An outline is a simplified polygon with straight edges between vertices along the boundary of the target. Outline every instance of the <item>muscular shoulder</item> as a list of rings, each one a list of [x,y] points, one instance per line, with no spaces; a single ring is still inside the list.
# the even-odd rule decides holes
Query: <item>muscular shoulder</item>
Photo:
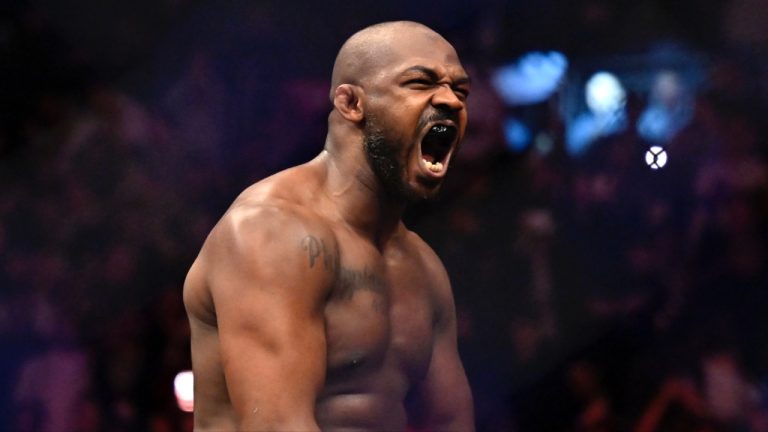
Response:
[[[434,250],[417,234],[411,231],[407,231],[405,238],[407,246],[412,252],[418,256],[422,269],[430,279],[436,281],[441,288],[450,290],[450,285],[448,275],[442,262]]]
[[[436,322],[442,327],[450,323],[453,319],[455,313],[453,295],[448,274],[442,262],[434,250],[417,234],[409,230],[406,235],[406,242],[410,250],[417,256],[421,269],[429,282],[427,285],[429,288],[436,315]]]
[[[333,236],[324,218],[314,210],[320,206],[317,200],[316,183],[310,169],[303,167],[296,167],[277,174],[253,185],[241,193],[212,231],[202,252],[211,256],[207,258],[216,261],[220,256],[229,260],[234,258],[268,260],[280,260],[286,258],[285,254],[294,255],[295,245],[300,244],[306,236],[312,236],[332,241]]]
[[[296,204],[277,199],[272,201],[236,202],[212,231],[205,251],[207,260],[212,266],[225,269],[235,266],[242,266],[263,272],[271,271],[282,272],[291,270],[294,274],[301,263],[309,264],[311,260],[308,254],[310,238],[334,243],[334,235],[322,219],[311,211]]]
[[[299,290],[298,294],[320,299],[331,286],[333,274],[318,264],[322,247],[335,251],[335,238],[327,223],[307,206],[280,196],[252,188],[241,195],[212,230],[188,276],[185,286],[185,303],[192,307],[196,305],[200,315],[215,316],[213,309],[219,298],[234,298],[250,290]]]

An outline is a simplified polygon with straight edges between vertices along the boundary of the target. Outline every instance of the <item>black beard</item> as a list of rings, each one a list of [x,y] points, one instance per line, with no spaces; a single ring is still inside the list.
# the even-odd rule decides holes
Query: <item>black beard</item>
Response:
[[[397,157],[396,150],[396,146],[391,144],[385,137],[382,130],[375,125],[375,120],[368,118],[365,125],[363,143],[367,158],[369,164],[379,181],[387,198],[397,201],[413,202],[423,198],[416,195],[414,191],[410,190],[405,183],[404,178],[404,170]]]

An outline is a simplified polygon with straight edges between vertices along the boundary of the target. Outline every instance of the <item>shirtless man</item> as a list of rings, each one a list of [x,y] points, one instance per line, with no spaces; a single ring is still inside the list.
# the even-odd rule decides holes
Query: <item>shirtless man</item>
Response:
[[[195,431],[403,431],[409,423],[431,431],[470,431],[474,429],[470,389],[457,352],[455,310],[448,277],[439,259],[426,243],[402,224],[401,216],[407,203],[436,195],[466,127],[469,80],[452,46],[437,33],[413,21],[374,25],[353,35],[341,48],[334,66],[330,98],[333,104],[324,151],[312,161],[271,176],[243,191],[210,234],[185,281],[184,297],[192,332],[192,356],[195,378]]]

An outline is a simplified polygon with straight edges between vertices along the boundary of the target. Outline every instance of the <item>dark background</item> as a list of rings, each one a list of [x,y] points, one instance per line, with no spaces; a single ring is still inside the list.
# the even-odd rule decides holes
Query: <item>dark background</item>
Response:
[[[475,80],[467,142],[439,201],[410,208],[405,221],[437,250],[450,273],[457,301],[460,350],[473,388],[479,431],[768,431],[768,180],[766,119],[768,96],[768,4],[762,0],[648,1],[441,1],[212,2],[176,0],[118,2],[84,1],[5,1],[0,6],[0,409],[0,431],[191,431],[190,416],[177,408],[172,385],[175,374],[190,367],[188,329],[180,295],[184,277],[208,231],[241,189],[269,174],[313,157],[322,147],[329,108],[327,93],[335,52],[349,35],[368,24],[396,18],[425,22],[453,42]],[[664,169],[650,170],[642,161],[648,142],[631,128],[596,139],[582,155],[568,154],[564,142],[577,90],[592,71],[613,67],[646,78],[675,62],[652,53],[670,45],[694,59],[700,77],[691,92],[692,119],[663,145],[671,157]],[[487,81],[494,70],[533,50],[562,52],[571,66],[559,90],[544,101],[524,106],[505,106]],[[535,139],[522,151],[506,146],[501,121],[510,115],[525,121]],[[628,91],[627,109],[630,126],[651,99],[648,88],[638,85]]]

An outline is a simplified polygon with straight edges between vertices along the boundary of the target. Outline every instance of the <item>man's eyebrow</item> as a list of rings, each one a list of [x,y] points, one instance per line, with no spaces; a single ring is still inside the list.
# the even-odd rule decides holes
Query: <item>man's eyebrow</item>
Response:
[[[455,80],[454,81],[454,85],[472,84],[471,83],[471,79],[469,76],[465,75],[461,77],[460,77]]]
[[[434,69],[424,66],[420,65],[409,67],[409,68],[402,72],[405,74],[412,72],[417,72],[422,73],[428,76],[431,80],[436,81],[440,78],[437,73]],[[454,80],[453,84],[456,85],[471,84],[471,77],[464,75]]]
[[[405,74],[412,72],[419,72],[428,76],[434,81],[438,81],[438,75],[435,70],[425,66],[417,65],[408,68],[402,73]]]

